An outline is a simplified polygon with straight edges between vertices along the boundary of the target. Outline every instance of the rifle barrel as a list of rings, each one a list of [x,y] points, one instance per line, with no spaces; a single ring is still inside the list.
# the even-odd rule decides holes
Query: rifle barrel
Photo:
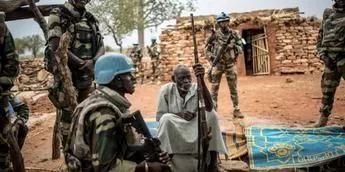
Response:
[[[195,31],[194,18],[192,12],[191,14],[192,30],[193,41],[194,49],[194,59],[196,64],[200,63],[199,62],[198,55],[197,44],[196,40]]]

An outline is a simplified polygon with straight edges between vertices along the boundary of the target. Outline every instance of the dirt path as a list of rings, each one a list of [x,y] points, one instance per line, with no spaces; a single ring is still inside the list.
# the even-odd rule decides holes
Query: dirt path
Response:
[[[245,122],[248,125],[259,125],[301,127],[308,125],[317,119],[319,106],[321,100],[320,79],[320,75],[302,75],[298,76],[275,76],[253,77],[244,77],[240,78],[238,83],[240,99],[240,103],[242,111],[246,115]],[[51,152],[51,144],[52,130],[55,118],[54,114],[45,115],[44,122],[31,128],[30,132],[23,150],[26,166],[53,169],[58,169],[64,161],[60,160],[54,161],[50,160]],[[158,94],[160,86],[156,85],[137,86],[135,95],[128,96],[129,100],[133,103],[132,110],[140,109],[147,120],[151,120],[155,118],[155,112]],[[232,110],[232,105],[230,99],[229,91],[226,84],[225,78],[223,78],[219,94],[219,119],[223,130],[230,129],[232,118],[231,114]],[[336,96],[336,100],[331,118],[330,124],[338,124],[345,125],[345,82],[343,81],[339,87]],[[38,111],[43,108],[45,113],[53,112],[54,110],[45,97],[36,104],[31,106],[34,110],[36,114],[30,118],[31,121],[40,116]]]

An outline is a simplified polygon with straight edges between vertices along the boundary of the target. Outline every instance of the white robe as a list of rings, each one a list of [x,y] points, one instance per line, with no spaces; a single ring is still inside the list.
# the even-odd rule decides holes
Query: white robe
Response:
[[[162,150],[168,152],[168,153],[178,155],[174,158],[183,157],[183,161],[172,158],[173,166],[179,166],[180,170],[184,168],[183,171],[194,171],[197,161],[196,156],[198,152],[198,121],[196,117],[190,121],[188,121],[174,114],[185,111],[197,113],[198,102],[197,93],[197,85],[193,84],[184,100],[179,94],[177,87],[175,83],[168,83],[161,88],[160,94],[158,100],[158,107],[156,117],[159,122],[158,133],[158,137],[161,142],[161,146]],[[222,154],[227,152],[221,133],[219,125],[216,111],[212,109],[211,113],[206,111],[206,117],[207,125],[212,128],[212,139],[210,140],[209,151],[216,151]],[[186,161],[186,156],[190,156],[190,162]],[[186,162],[183,164],[176,165],[176,163]],[[176,168],[172,167],[173,171],[177,171]],[[182,167],[186,165],[190,167]],[[185,168],[192,168],[188,170]]]

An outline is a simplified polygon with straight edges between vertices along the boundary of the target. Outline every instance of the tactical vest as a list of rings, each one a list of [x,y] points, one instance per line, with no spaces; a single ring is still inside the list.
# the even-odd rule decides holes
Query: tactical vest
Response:
[[[102,46],[102,37],[99,31],[97,21],[92,14],[86,11],[82,15],[76,10],[74,6],[66,2],[63,7],[57,8],[52,10],[52,12],[59,17],[59,22],[52,23],[49,29],[54,30],[55,24],[62,28],[61,29],[62,33],[69,31],[72,36],[69,50],[78,57],[84,60],[90,60],[94,58],[100,46]],[[69,64],[69,68],[70,68],[74,85],[78,89],[86,89],[92,87],[93,74],[80,70],[78,66]],[[55,74],[57,70],[56,63],[54,59],[51,51],[48,46],[45,51],[45,68],[51,73]]]
[[[212,54],[217,55],[223,45],[224,44],[226,43],[230,35],[231,34],[235,34],[230,30],[228,34],[224,34],[219,30],[217,30],[215,34],[214,46],[212,50],[213,50],[214,53]],[[234,63],[232,62],[236,59],[235,48],[234,46],[232,49],[227,49],[221,57],[220,62],[222,64]],[[235,40],[231,40],[232,43],[235,44]]]
[[[158,50],[158,44],[154,44],[150,46],[151,55],[151,59],[156,60],[158,60],[160,54]]]
[[[123,107],[118,107],[107,98],[101,88],[97,88],[99,89],[92,93],[88,99],[79,104],[74,112],[69,136],[66,147],[65,153],[68,160],[68,166],[69,170],[78,171],[93,171],[89,169],[92,168],[91,161],[92,163],[92,157],[89,146],[84,139],[87,131],[84,131],[85,127],[84,123],[87,119],[92,111],[102,108],[109,108],[113,110],[117,116],[117,120],[121,116],[125,115],[127,113],[123,113]],[[122,140],[125,142],[127,140]]]
[[[335,10],[327,9],[329,10],[329,14],[325,14],[324,16],[323,23],[321,27],[323,28],[323,38],[321,43],[322,47],[323,48],[328,49],[325,51],[334,52],[345,52],[345,13],[336,12]]]
[[[92,14],[88,12],[86,12],[79,18],[74,17],[72,13],[65,7],[61,7],[61,15],[62,31],[64,32],[68,30],[72,35],[70,47],[70,51],[80,58],[86,60],[92,59],[96,54],[100,43],[98,42],[102,37],[98,34],[99,30],[98,25],[96,20]]]

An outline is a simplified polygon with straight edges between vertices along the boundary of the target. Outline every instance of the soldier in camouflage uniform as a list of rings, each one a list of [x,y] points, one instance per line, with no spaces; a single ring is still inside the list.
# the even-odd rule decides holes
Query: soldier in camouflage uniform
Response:
[[[133,44],[133,48],[131,50],[130,54],[130,58],[132,59],[134,66],[135,71],[135,75],[136,79],[141,78],[141,84],[143,84],[144,78],[144,74],[142,60],[143,56],[141,48],[140,49],[139,44]]]
[[[23,145],[24,141],[27,131],[25,124],[28,118],[28,107],[24,104],[20,102],[16,99],[12,97],[7,94],[14,84],[14,81],[17,76],[19,72],[19,65],[18,56],[15,50],[15,45],[12,36],[7,27],[5,23],[5,14],[2,12],[0,12],[0,57],[1,61],[0,66],[0,108],[0,167],[0,171],[8,171],[9,166],[10,162],[9,155],[9,147],[7,143],[6,136],[6,131],[4,131],[5,123],[5,119],[13,115],[13,112],[10,111],[11,107],[8,103],[11,103],[17,113],[16,127],[19,138],[18,139],[20,147]]]
[[[70,0],[65,3],[63,7],[53,9],[50,14],[48,21],[48,26],[49,30],[48,35],[48,45],[46,49],[46,54],[45,59],[46,69],[54,75],[54,85],[49,90],[49,97],[52,102],[59,110],[62,115],[61,122],[62,145],[64,145],[68,134],[71,120],[71,112],[68,111],[64,103],[63,92],[63,82],[61,81],[54,55],[52,52],[56,51],[59,45],[60,38],[63,33],[67,31],[72,34],[68,55],[68,63],[71,73],[74,86],[78,92],[77,99],[78,103],[85,99],[93,89],[93,66],[97,58],[103,54],[104,54],[103,39],[98,27],[98,22],[94,16],[90,12],[86,11],[85,6],[90,0]]]
[[[152,43],[150,47],[147,47],[151,60],[152,75],[151,78],[152,83],[154,83],[157,79],[158,81],[158,85],[160,81],[159,74],[160,76],[160,62],[159,55],[160,57],[159,47],[156,41],[156,38],[154,37],[152,38],[151,39]]]
[[[73,115],[74,116],[72,124],[71,131],[66,147],[66,162],[69,170],[90,172],[95,171],[119,171],[123,172],[156,171],[165,171],[170,169],[166,164],[155,162],[145,162],[137,164],[132,161],[126,160],[129,145],[127,140],[129,140],[129,131],[123,120],[130,115],[129,109],[132,104],[125,98],[125,94],[133,94],[135,90],[134,84],[135,79],[132,73],[134,70],[132,62],[129,58],[121,54],[108,54],[99,58],[95,65],[95,82],[100,85],[88,98],[78,105]],[[165,152],[160,154],[161,161],[165,163],[170,159],[166,152]]]
[[[221,48],[227,41],[230,35],[232,39],[227,47],[224,54],[220,56],[219,64],[217,64],[212,72],[211,80],[212,84],[211,95],[217,106],[218,92],[221,80],[222,74],[225,73],[231,95],[231,99],[233,104],[233,116],[237,118],[243,118],[242,112],[240,112],[237,88],[237,76],[236,65],[238,54],[242,52],[242,42],[235,32],[228,27],[229,23],[230,17],[224,13],[221,13],[217,18],[217,22],[219,29],[213,32],[211,36],[208,39],[206,47],[206,55],[211,64],[212,64],[218,52]]]
[[[320,110],[320,118],[318,122],[313,127],[322,127],[327,125],[328,119],[332,109],[336,90],[340,83],[341,78],[345,79],[345,14],[345,0],[335,0],[335,3],[332,8],[326,8],[323,15],[323,19],[319,33],[317,45],[318,54],[325,65],[324,73],[323,73],[321,81],[322,95],[322,102]]]
[[[18,97],[11,95],[9,98],[10,107],[8,112],[4,112],[7,113],[13,113],[10,115],[14,115],[14,118],[16,118],[15,135],[17,138],[18,145],[20,149],[23,147],[27,133],[28,133],[28,128],[26,124],[28,120],[29,116],[29,109],[27,105],[21,101]],[[6,139],[5,138],[6,133],[4,133],[4,135],[0,134],[0,171],[8,171],[10,166],[10,154],[9,149],[10,149]],[[0,126],[3,126],[1,119],[0,120]],[[4,128],[1,128],[1,132],[2,130]]]

